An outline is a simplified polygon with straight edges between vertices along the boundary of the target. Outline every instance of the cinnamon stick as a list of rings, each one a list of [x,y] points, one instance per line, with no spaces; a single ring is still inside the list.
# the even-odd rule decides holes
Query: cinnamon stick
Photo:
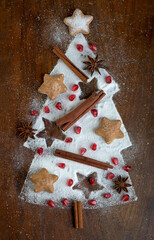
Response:
[[[83,224],[82,209],[82,205],[81,201],[74,201],[74,224],[75,228],[83,228]]]
[[[82,210],[82,204],[80,200],[78,203],[77,201],[78,215],[78,226],[79,228],[83,228],[83,223]]]
[[[109,164],[95,160],[87,157],[76,154],[69,152],[58,149],[57,148],[54,154],[54,155],[58,157],[63,158],[74,161],[80,163],[84,164],[98,168],[105,170],[109,169],[107,168],[112,168],[114,167]]]
[[[80,227],[78,225],[78,212],[77,203],[78,202],[74,201],[74,222],[75,228],[76,228]]]
[[[60,119],[56,121],[56,125],[59,126],[63,125],[61,126],[62,130],[65,131],[67,130],[76,122],[90,110],[105,96],[105,94],[103,90],[102,90],[98,93],[95,92],[81,104],[71,112],[66,115]]]
[[[55,46],[52,51],[68,66],[83,82],[87,83],[87,79],[90,78],[85,74],[71,62],[71,60],[67,58],[65,54],[56,46]]]

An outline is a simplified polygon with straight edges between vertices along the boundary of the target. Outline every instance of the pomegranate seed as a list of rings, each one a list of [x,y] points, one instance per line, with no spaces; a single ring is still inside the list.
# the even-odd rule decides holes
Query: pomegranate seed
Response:
[[[71,90],[75,92],[76,91],[78,90],[79,86],[76,84],[73,85]]]
[[[95,44],[89,44],[90,49],[93,51],[97,51],[97,48]]]
[[[91,145],[91,149],[94,151],[96,151],[97,147],[97,145],[98,144],[94,143]]]
[[[64,164],[66,163],[58,163],[57,166],[63,169],[64,169],[66,165]]]
[[[73,185],[73,180],[71,179],[70,178],[67,182],[67,184],[69,187]]]
[[[73,94],[68,97],[70,101],[73,101],[76,97],[77,96]]]
[[[80,155],[84,155],[84,153],[88,150],[85,148],[81,148],[80,151]]]
[[[61,201],[62,202],[64,206],[68,206],[68,200],[66,198]]]
[[[62,106],[61,102],[57,102],[56,107],[58,110],[62,110]]]
[[[131,166],[127,166],[129,165],[125,166],[124,165],[123,169],[128,172],[131,170]]]
[[[38,148],[37,151],[38,154],[41,155],[43,154],[43,148]]]
[[[75,125],[74,130],[76,134],[80,134],[81,130],[81,127],[80,126],[76,126]]]
[[[110,84],[112,82],[111,77],[112,76],[107,76],[105,79],[106,83]]]
[[[111,172],[107,173],[107,179],[109,179],[109,180],[114,178],[115,175]]]
[[[93,205],[93,206],[97,204],[97,201],[95,200],[89,200],[88,204],[89,202],[89,205]]]
[[[44,109],[45,114],[46,113],[50,113],[50,110],[48,106],[45,106]]]
[[[69,137],[65,139],[65,142],[68,143],[72,142],[74,140],[70,137]]]
[[[79,44],[77,44],[76,47],[78,51],[82,52],[83,50],[83,45]]]
[[[122,201],[124,201],[124,202],[129,200],[129,195],[127,194],[122,197]]]
[[[112,158],[112,162],[114,165],[118,165],[118,158]]]
[[[107,199],[111,197],[111,194],[110,193],[106,193],[102,196]]]
[[[50,207],[54,207],[55,205],[55,204],[52,200],[48,200],[47,203]]]
[[[94,117],[97,117],[98,116],[98,112],[97,109],[92,109],[91,112]]]
[[[30,114],[33,116],[38,116],[39,114],[39,112],[34,110],[33,111],[32,110]]]
[[[95,179],[93,178],[89,178],[89,183],[93,185],[95,184]]]

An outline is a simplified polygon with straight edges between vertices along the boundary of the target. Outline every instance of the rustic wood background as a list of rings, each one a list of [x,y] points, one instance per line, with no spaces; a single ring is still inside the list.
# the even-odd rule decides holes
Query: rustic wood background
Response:
[[[152,185],[152,151],[150,147],[152,136],[152,41],[152,0],[146,0],[54,0],[0,0],[0,51],[1,55],[0,62],[0,114],[1,118],[0,129],[0,203],[0,240],[62,240],[108,240],[112,239],[119,240],[152,240],[152,210],[153,206]],[[43,73],[49,73],[58,60],[51,50],[53,45],[58,44],[64,51],[72,38],[68,33],[68,29],[62,22],[65,17],[71,15],[77,6],[86,14],[94,15],[94,20],[91,24],[91,30],[87,38],[98,46],[99,54],[105,59],[111,74],[120,85],[121,91],[113,97],[130,136],[133,146],[123,151],[124,160],[132,166],[131,177],[138,198],[138,202],[113,207],[107,211],[101,210],[84,210],[84,230],[75,230],[72,225],[72,211],[32,205],[18,199],[19,194],[28,170],[33,158],[33,152],[23,147],[23,142],[16,134],[17,126],[24,120],[31,121],[30,111],[34,108],[40,109],[46,98],[36,91],[42,82]]]

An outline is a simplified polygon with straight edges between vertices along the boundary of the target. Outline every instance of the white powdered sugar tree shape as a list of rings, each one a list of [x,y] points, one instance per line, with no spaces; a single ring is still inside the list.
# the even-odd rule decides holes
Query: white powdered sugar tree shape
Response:
[[[125,202],[121,200],[125,192],[119,193],[113,189],[114,182],[106,177],[109,172],[112,172],[116,178],[120,175],[123,177],[128,177],[128,183],[132,184],[128,172],[123,170],[123,166],[126,165],[121,154],[122,150],[132,145],[127,132],[120,116],[112,99],[114,94],[119,91],[118,85],[113,78],[110,84],[106,83],[105,78],[109,75],[105,69],[100,69],[100,75],[95,71],[92,77],[91,77],[89,72],[84,70],[85,66],[84,61],[87,61],[87,56],[95,57],[94,52],[90,49],[87,41],[83,35],[79,32],[71,42],[66,52],[66,56],[82,71],[89,77],[88,82],[89,82],[95,77],[98,81],[98,89],[103,89],[106,95],[95,107],[98,111],[98,116],[94,117],[90,111],[78,121],[75,126],[81,126],[81,133],[77,135],[74,131],[74,126],[73,126],[65,132],[66,137],[70,137],[74,140],[69,143],[55,139],[51,147],[47,148],[46,143],[44,138],[28,139],[24,146],[30,148],[36,152],[20,195],[21,198],[28,202],[41,205],[46,204],[48,200],[54,201],[56,207],[64,207],[60,200],[67,198],[70,203],[74,200],[81,200],[84,208],[102,208],[119,204],[124,204]],[[71,89],[74,84],[77,84],[82,81],[59,59],[56,65],[50,74],[54,76],[60,74],[64,74],[64,82],[68,89],[66,93],[60,94],[56,100],[51,101],[48,97],[33,127],[37,130],[36,134],[44,129],[44,124],[41,118],[45,118],[51,121],[55,121],[62,117],[86,100],[80,100],[81,91],[80,87],[75,93],[76,97],[74,101],[69,101],[68,96],[72,94],[72,90]],[[85,156],[104,162],[112,164],[111,159],[114,157],[118,158],[118,165],[113,165],[115,168],[106,171],[82,164],[59,158],[53,155],[56,148],[79,154],[80,148],[86,148],[87,150]],[[111,144],[107,144],[102,137],[97,135],[95,131],[100,124],[100,119],[106,117],[112,120],[121,120],[122,124],[121,129],[124,134],[124,138],[114,140]],[[54,185],[55,189],[54,193],[50,193],[43,191],[39,193],[35,193],[33,184],[29,178],[29,174],[36,173],[42,168],[46,168],[51,174],[55,174],[59,176],[58,180]],[[88,199],[85,196],[82,190],[77,189],[73,190],[73,186],[78,183],[77,173],[87,176],[93,172],[97,172],[97,181],[99,185],[103,186],[103,189],[91,192]],[[137,200],[133,186],[128,189],[129,198],[128,202]],[[88,203],[89,199],[94,199],[97,201],[97,205],[91,207]],[[57,102],[62,102],[62,110],[58,110],[55,106]],[[93,151],[91,148],[92,143],[97,143],[97,151]],[[84,47],[82,52],[78,51],[76,45],[80,44]],[[67,184],[68,179],[73,179],[73,184],[70,188]],[[48,106],[50,110],[50,113],[44,113],[44,106]],[[58,163],[65,163],[66,167],[63,169],[58,167]],[[110,193],[111,197],[108,199],[101,197],[106,193]],[[37,152],[37,148],[43,148],[43,153],[41,156]]]

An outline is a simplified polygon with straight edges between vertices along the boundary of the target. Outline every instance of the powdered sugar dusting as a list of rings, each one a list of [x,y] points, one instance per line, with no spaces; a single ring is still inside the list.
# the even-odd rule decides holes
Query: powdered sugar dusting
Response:
[[[113,183],[111,180],[106,179],[106,176],[109,171],[105,171],[92,167],[56,157],[53,154],[56,148],[76,153],[79,153],[80,148],[84,147],[88,150],[84,155],[92,158],[112,164],[111,158],[116,156],[119,160],[119,164],[115,166],[112,171],[116,178],[119,174],[125,177],[130,175],[122,168],[125,164],[122,156],[121,151],[131,145],[130,139],[123,123],[121,129],[124,134],[124,138],[114,140],[110,145],[106,144],[102,137],[95,134],[94,130],[99,126],[101,117],[106,117],[112,120],[118,119],[122,121],[122,120],[118,112],[112,99],[113,95],[120,89],[112,77],[112,84],[107,84],[105,81],[105,77],[109,75],[105,69],[100,69],[101,75],[96,73],[92,76],[98,78],[98,87],[106,92],[106,96],[96,105],[98,112],[98,117],[95,117],[89,112],[81,119],[76,124],[82,128],[81,134],[75,134],[72,126],[66,133],[67,137],[71,137],[73,140],[70,144],[56,139],[51,147],[47,148],[44,138],[37,138],[34,140],[30,139],[23,145],[35,151],[37,148],[41,147],[45,150],[41,156],[36,153],[33,160],[20,195],[21,198],[31,203],[40,204],[46,204],[46,201],[50,199],[55,201],[57,207],[63,207],[61,200],[63,198],[67,198],[70,202],[75,199],[82,200],[84,208],[92,208],[87,204],[87,200],[82,192],[83,191],[75,190],[67,186],[67,180],[71,178],[74,182],[73,186],[78,182],[76,174],[78,172],[86,176],[93,172],[97,172],[98,178],[98,183],[104,187],[103,190],[97,191],[91,193],[89,199],[97,199],[97,204],[94,208],[100,208],[125,203],[120,200],[122,196],[112,189]],[[60,74],[64,73],[64,82],[68,89],[68,91],[58,96],[57,100],[51,101],[48,97],[44,105],[44,106],[48,106],[50,110],[50,114],[46,114],[42,109],[33,127],[37,129],[39,133],[44,128],[44,124],[42,120],[42,117],[49,119],[51,121],[55,121],[82,103],[79,97],[82,91],[79,89],[75,92],[76,96],[75,100],[71,102],[68,99],[68,95],[72,94],[71,87],[81,81],[61,60],[58,60],[57,64],[51,72],[52,75]],[[87,60],[87,54],[94,58],[94,53],[90,50],[86,40],[82,34],[78,34],[72,41],[66,52],[67,57],[79,68],[87,74],[89,78],[88,82],[92,79],[89,75],[89,72],[83,70],[85,66],[82,61]],[[33,183],[29,180],[29,176],[31,173],[35,173],[42,168],[46,168],[50,173],[58,175],[59,179],[55,184],[55,192],[51,194],[47,192],[35,193],[33,189]],[[137,199],[135,192],[133,187],[129,187],[129,194],[130,198],[129,202]],[[107,192],[111,193],[111,199],[103,199],[102,194]],[[83,52],[79,52],[76,48],[76,44],[83,44]],[[97,150],[93,152],[90,147],[93,142],[97,143]],[[55,106],[57,102],[61,102],[63,107],[60,112]],[[66,164],[65,169],[58,168],[57,164],[62,162]],[[129,177],[129,183],[132,184]]]

